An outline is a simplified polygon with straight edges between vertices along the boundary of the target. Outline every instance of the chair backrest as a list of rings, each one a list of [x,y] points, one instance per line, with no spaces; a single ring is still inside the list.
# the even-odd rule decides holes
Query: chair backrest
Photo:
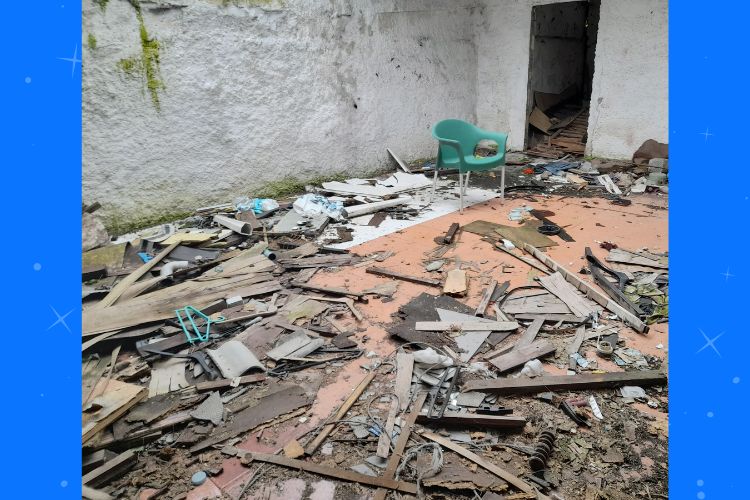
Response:
[[[458,141],[462,148],[464,155],[472,155],[477,144],[478,140],[478,133],[476,127],[469,123],[456,119],[449,119],[441,121],[434,126],[432,132],[433,137],[438,140],[444,139]],[[452,147],[440,145],[441,153],[444,159],[455,159],[457,156],[456,150]]]

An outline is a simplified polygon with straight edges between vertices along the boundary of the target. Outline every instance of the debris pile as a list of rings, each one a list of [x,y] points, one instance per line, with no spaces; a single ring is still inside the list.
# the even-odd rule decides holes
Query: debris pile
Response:
[[[431,179],[402,170],[384,180],[353,179],[327,183],[289,202],[242,197],[231,204],[199,208],[192,217],[105,243],[101,237],[83,255],[82,432],[84,498],[265,498],[273,493],[279,497],[342,498],[370,495],[382,499],[392,492],[434,498],[635,498],[645,491],[655,498],[666,491],[666,481],[636,470],[666,452],[666,428],[659,419],[647,420],[637,405],[666,413],[666,375],[662,359],[642,353],[629,340],[668,318],[668,255],[643,249],[628,250],[611,244],[603,262],[595,255],[603,250],[584,246],[579,256],[585,264],[579,271],[550,257],[547,250],[576,241],[559,219],[530,205],[513,206],[507,217],[447,224],[421,262],[407,262],[409,273],[396,264],[397,252],[387,248],[374,252],[347,250],[380,224],[396,224],[390,232],[421,222],[427,212],[442,213],[431,204]],[[621,183],[582,164],[558,160],[533,168],[535,175],[615,189]],[[491,248],[498,260],[492,269],[456,256],[467,234],[481,236],[477,244]],[[391,339],[375,344],[370,336],[376,328],[385,328]],[[378,310],[398,309],[386,322],[376,319]],[[517,276],[528,277],[526,284],[517,285]]]

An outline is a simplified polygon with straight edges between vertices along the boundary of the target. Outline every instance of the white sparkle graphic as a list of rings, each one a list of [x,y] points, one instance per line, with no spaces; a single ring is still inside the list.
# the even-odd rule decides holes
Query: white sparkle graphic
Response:
[[[71,310],[62,316],[56,311],[54,307],[50,306],[55,315],[56,315],[57,319],[53,324],[49,326],[47,330],[49,330],[54,327],[58,324],[62,324],[68,332],[72,332],[68,326],[65,321],[66,317],[74,311],[72,310]]]
[[[705,493],[701,491],[700,490],[697,494],[697,498],[700,500],[706,499],[705,498]]]
[[[709,418],[713,418],[714,417],[714,413],[712,411],[708,411],[710,412],[707,412],[706,416]]]
[[[27,76],[24,80],[26,84],[30,84],[32,80],[31,81],[31,77]]]
[[[734,384],[738,384],[740,381],[740,377],[735,377],[732,379],[732,383]]]
[[[728,267],[726,272],[725,273],[721,273],[722,276],[725,276],[725,281],[729,282],[728,281],[730,277],[734,277],[736,275],[731,274],[729,271],[729,267]]]
[[[72,63],[71,79],[72,78],[73,78],[75,72],[76,64],[81,62],[77,55],[77,44],[75,47],[74,53],[72,58],[58,58],[59,60],[68,61]]]
[[[697,351],[696,354],[704,350],[705,348],[710,347],[714,350],[719,357],[721,357],[721,355],[714,343],[718,339],[725,333],[722,332],[712,339],[709,339],[707,335],[700,329],[699,330],[706,341],[706,344]]]
[[[707,141],[709,136],[713,136],[713,134],[709,132],[709,131],[708,127],[705,132],[699,133],[699,135],[704,135],[705,139],[705,141]]]
[[[696,483],[698,487],[702,487],[705,484],[703,480],[702,479],[698,479]]]
[[[34,263],[33,266],[34,271],[40,271],[42,267],[43,266],[39,263]]]

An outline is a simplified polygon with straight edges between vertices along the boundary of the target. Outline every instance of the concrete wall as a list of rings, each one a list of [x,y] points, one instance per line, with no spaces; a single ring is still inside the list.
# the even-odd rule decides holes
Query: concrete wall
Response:
[[[648,138],[668,143],[668,25],[667,2],[659,0],[602,0],[595,60],[587,152],[595,156],[615,158],[630,158],[635,150]],[[480,126],[509,132],[509,146],[517,150],[523,147],[526,121],[531,16],[532,6],[561,2],[538,0],[485,0],[477,15],[476,47],[478,52],[477,89],[477,118]]]
[[[429,130],[436,121],[449,117],[471,120],[486,128],[510,132],[509,147],[522,148],[525,133],[532,6],[556,2],[537,0],[166,0],[141,1],[142,20],[149,37],[158,40],[158,65],[146,79],[142,63],[125,72],[122,61],[141,61],[144,54],[136,11],[128,0],[110,0],[103,10],[91,0],[83,0],[83,200],[102,202],[109,218],[131,222],[161,214],[169,215],[214,202],[223,202],[289,175],[305,180],[337,173],[363,174],[391,164],[384,149],[390,147],[405,159],[434,156],[436,147]],[[593,89],[589,151],[598,156],[628,158],[646,138],[667,141],[667,3],[655,0],[602,0]],[[89,47],[89,33],[96,39],[96,48]],[[146,84],[149,79],[157,90],[152,95]]]
[[[668,11],[667,2],[663,0],[632,0],[625,2],[614,0],[602,0],[592,90],[587,150],[598,157],[630,158],[646,139],[654,139],[668,144]]]
[[[408,159],[434,156],[436,147],[429,130],[436,121],[450,116],[475,121],[476,52],[473,39],[472,1],[388,0],[175,0],[140,3],[144,27],[159,44],[159,69],[150,81],[163,82],[164,89],[157,89],[158,110],[146,82],[136,9],[126,0],[110,0],[103,10],[91,0],[83,0],[83,196],[86,201],[100,200],[110,218],[131,221],[160,214],[171,214],[214,202],[231,201],[236,194],[251,194],[253,189],[287,176],[308,179],[340,173],[349,175],[370,172],[388,163],[386,146]],[[88,46],[88,34],[96,38],[96,49]]]

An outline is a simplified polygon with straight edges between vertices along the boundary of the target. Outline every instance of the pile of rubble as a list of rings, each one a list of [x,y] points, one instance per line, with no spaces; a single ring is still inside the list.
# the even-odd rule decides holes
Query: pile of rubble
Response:
[[[394,250],[358,254],[346,248],[444,213],[431,196],[431,178],[400,171],[386,179],[332,182],[286,203],[247,197],[226,205],[200,208],[187,220],[150,229],[83,252],[83,481],[85,498],[255,498],[304,496],[312,498],[385,497],[391,492],[435,498],[458,496],[492,498],[631,498],[647,491],[651,498],[666,497],[666,480],[649,479],[652,490],[628,483],[637,477],[616,472],[626,463],[663,460],[666,430],[656,422],[645,425],[634,401],[665,412],[666,376],[661,361],[628,345],[628,335],[646,335],[652,325],[668,318],[668,256],[643,249],[626,250],[602,241],[609,252],[603,262],[585,247],[583,269],[570,269],[549,257],[544,249],[574,239],[546,213],[524,205],[513,208],[504,224],[479,219],[434,235],[436,245],[409,274],[388,265]],[[419,288],[384,327],[392,337],[389,352],[367,348],[368,330],[374,322],[362,309],[387,307],[402,285]],[[478,272],[473,263],[450,257],[465,233],[480,235],[504,260],[497,273]],[[552,176],[577,176],[589,185],[587,166],[556,161],[541,167]],[[517,270],[535,274],[528,284],[514,287],[496,276]],[[318,278],[344,273],[346,286],[328,286]],[[361,271],[378,279],[374,287],[357,286]],[[476,305],[465,303],[469,287],[483,289]],[[323,396],[340,383],[340,401]],[[643,458],[631,456],[632,445],[641,447]],[[305,479],[327,477],[310,486]]]

